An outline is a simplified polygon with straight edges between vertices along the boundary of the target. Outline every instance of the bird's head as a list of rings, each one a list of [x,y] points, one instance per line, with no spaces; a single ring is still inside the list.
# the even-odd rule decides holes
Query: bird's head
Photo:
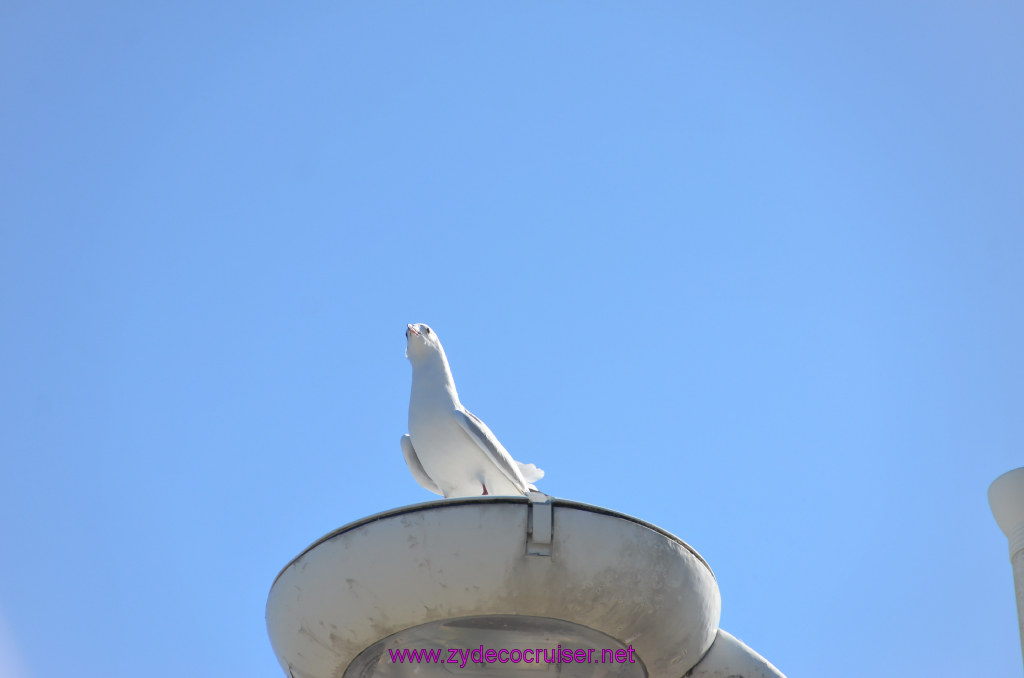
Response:
[[[407,341],[406,356],[409,360],[421,359],[433,355],[444,356],[444,351],[436,334],[428,325],[421,323],[407,324],[406,337]]]

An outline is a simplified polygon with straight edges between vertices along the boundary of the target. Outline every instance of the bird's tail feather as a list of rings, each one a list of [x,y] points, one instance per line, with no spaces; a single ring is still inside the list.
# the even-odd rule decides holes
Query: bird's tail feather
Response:
[[[537,481],[544,477],[545,472],[532,463],[526,464],[517,461],[516,463],[524,479],[528,483],[532,483]]]

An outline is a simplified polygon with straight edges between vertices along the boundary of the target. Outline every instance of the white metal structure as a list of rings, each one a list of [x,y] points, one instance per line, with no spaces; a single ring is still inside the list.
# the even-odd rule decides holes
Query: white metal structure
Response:
[[[528,676],[656,678],[739,676],[746,678],[785,678],[776,669],[732,636],[718,629],[721,600],[715,577],[704,559],[678,537],[640,520],[601,508],[533,493],[530,497],[483,497],[437,501],[384,512],[350,524],[320,539],[284,568],[272,587],[267,606],[267,627],[275,653],[288,678],[363,678],[397,676]],[[433,661],[396,661],[402,650],[437,651]]]
[[[988,491],[988,497],[991,509],[999,526],[1008,539],[1010,560],[1014,577],[1016,600],[1022,647],[1024,654],[1024,468],[1018,468],[1002,475],[991,484]]]

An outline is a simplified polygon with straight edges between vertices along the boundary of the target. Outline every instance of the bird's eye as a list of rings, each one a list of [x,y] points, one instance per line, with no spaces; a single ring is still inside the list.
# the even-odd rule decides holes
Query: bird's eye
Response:
[[[425,329],[425,333],[428,334],[430,334],[431,331],[429,327],[426,327]]]

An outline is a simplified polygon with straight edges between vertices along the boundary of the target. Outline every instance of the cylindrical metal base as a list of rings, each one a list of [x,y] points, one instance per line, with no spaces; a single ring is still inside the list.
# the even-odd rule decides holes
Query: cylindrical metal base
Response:
[[[1016,552],[1011,558],[1011,562],[1014,580],[1019,632],[1022,652],[1022,661],[1024,661],[1024,549]]]
[[[1018,468],[1003,474],[990,485],[988,495],[990,506],[997,523],[1007,537],[1014,578],[1022,656],[1024,661],[1024,468]]]

